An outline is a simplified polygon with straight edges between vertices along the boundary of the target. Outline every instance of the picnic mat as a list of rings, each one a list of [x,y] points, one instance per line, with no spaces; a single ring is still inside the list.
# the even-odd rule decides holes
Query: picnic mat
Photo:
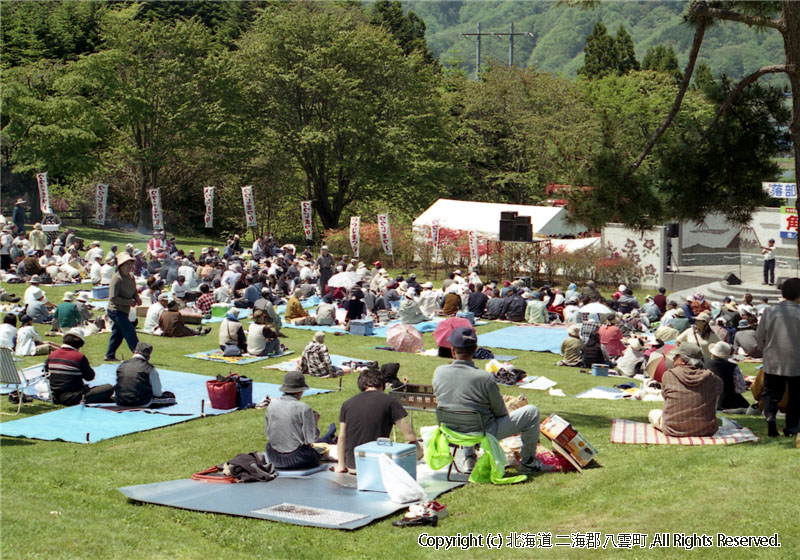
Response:
[[[284,320],[283,327],[335,333],[344,333],[351,334],[347,331],[345,331],[343,326],[327,326],[305,325],[294,325]],[[422,333],[434,332],[439,323],[448,317],[437,317],[429,321],[426,321],[412,325],[415,328]],[[398,319],[395,319],[379,326],[373,326],[373,333],[371,336],[385,339],[387,334],[387,330],[393,326],[402,322]],[[475,326],[487,325],[488,321],[476,321]],[[559,343],[559,352],[560,350],[560,341]]]
[[[318,306],[322,301],[320,297],[315,295],[301,301],[301,306],[305,309],[309,309]],[[286,304],[281,304],[275,307],[276,312],[280,315],[284,315],[286,308]]]
[[[391,501],[384,492],[357,491],[355,475],[337,474],[326,469],[303,477],[291,477],[281,476],[269,482],[238,484],[219,484],[186,479],[118,488],[130,500],[203,512],[219,513],[315,527],[352,530],[407,508],[409,504],[399,504]],[[417,465],[417,480],[425,490],[431,500],[448,491],[463,485],[466,481],[446,481],[447,470],[431,471],[423,462]]]
[[[627,444],[668,444],[691,445],[712,445],[733,444],[745,442],[756,442],[760,439],[748,428],[739,426],[733,423],[720,427],[719,431],[713,436],[695,437],[681,437],[669,436],[655,429],[651,424],[621,419],[614,419],[611,428],[611,442]]]
[[[185,357],[235,365],[243,365],[269,359],[282,357],[294,353],[290,350],[284,352],[263,356],[254,356],[247,354],[240,356],[224,356],[222,349],[213,349],[211,350],[184,355]]]
[[[244,308],[238,308],[238,318],[240,321],[248,319],[252,316],[253,310]],[[221,323],[225,317],[211,317],[202,319],[201,323],[205,325],[206,324],[210,324]]]
[[[601,386],[597,386],[575,396],[575,398],[585,398],[594,399],[613,400],[622,399],[631,394],[617,387]]]
[[[485,346],[495,348],[501,348],[542,352],[549,352],[560,355],[561,344],[568,336],[567,329],[563,328],[523,326],[515,326],[496,330],[489,333],[479,334],[478,340],[479,346]]]
[[[301,358],[297,358],[295,359],[265,366],[263,369],[275,369],[286,372],[298,370]],[[345,362],[349,362],[356,361],[361,362],[370,361],[364,359],[356,358],[333,354],[330,355],[332,365],[341,368]]]
[[[177,371],[159,369],[160,377],[163,388],[176,394],[178,403],[173,406],[149,410],[128,410],[124,412],[103,409],[101,405],[76,406],[58,409],[45,413],[0,424],[0,435],[47,440],[59,440],[78,443],[89,443],[178,423],[208,415],[216,415],[231,412],[237,409],[219,410],[211,408],[205,383],[213,377]],[[266,396],[281,397],[278,384],[253,382],[253,402],[259,402]],[[104,364],[95,368],[96,378],[91,384],[115,383],[117,365]],[[331,391],[311,388],[305,395],[326,393]]]

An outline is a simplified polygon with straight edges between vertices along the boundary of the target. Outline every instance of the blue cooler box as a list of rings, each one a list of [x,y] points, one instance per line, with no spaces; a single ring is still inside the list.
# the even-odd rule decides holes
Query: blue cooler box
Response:
[[[373,321],[370,319],[363,319],[359,320],[350,320],[350,334],[356,335],[371,336],[373,333]]]
[[[462,311],[457,313],[456,317],[463,318],[469,320],[472,326],[476,325],[475,324],[475,317],[474,313],[466,311]]]
[[[366,490],[384,492],[386,491],[383,485],[379,461],[379,455],[387,455],[391,460],[409,473],[416,480],[416,446],[412,444],[391,442],[388,438],[380,438],[376,441],[367,443],[355,447],[354,451],[356,466],[358,490]]]
[[[92,288],[92,299],[102,300],[103,299],[108,299],[109,295],[109,286],[96,286]]]

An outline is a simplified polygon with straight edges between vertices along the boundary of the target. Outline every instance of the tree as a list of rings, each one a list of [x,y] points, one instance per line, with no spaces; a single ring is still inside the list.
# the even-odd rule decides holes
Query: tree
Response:
[[[371,5],[371,16],[370,23],[383,28],[394,37],[406,55],[416,51],[422,54],[425,60],[430,63],[434,62],[435,58],[428,48],[425,38],[426,27],[424,21],[412,11],[404,14],[402,4],[397,0],[378,0]]]
[[[458,91],[451,101],[451,112],[457,115],[458,125],[456,138],[457,154],[469,177],[451,196],[520,204],[540,203],[545,199],[545,187],[548,182],[571,182],[590,154],[592,142],[599,140],[599,122],[579,88],[572,82],[527,68],[523,69],[501,65],[490,65],[477,82],[452,76],[451,80]]]
[[[636,58],[634,50],[634,46],[632,38],[621,24],[615,39],[617,66],[617,74],[622,75],[626,74],[630,71],[634,71],[639,70],[639,63]]]
[[[209,115],[208,96],[205,60],[212,48],[206,28],[195,20],[167,23],[159,21],[143,21],[135,18],[138,7],[134,5],[124,9],[112,11],[107,15],[102,31],[106,46],[102,51],[88,55],[75,64],[75,77],[85,81],[84,88],[94,104],[94,109],[105,118],[114,136],[101,156],[107,169],[133,179],[131,198],[138,227],[143,230],[149,222],[147,190],[162,186],[161,174],[166,166],[180,160],[184,150],[196,149],[208,138],[206,125]]]
[[[307,4],[303,3],[268,11],[238,43],[239,49],[231,54],[230,75],[241,92],[230,109],[235,118],[276,139],[281,153],[303,171],[305,186],[297,198],[311,199],[324,228],[337,228],[344,210],[356,201],[407,198],[409,204],[422,205],[439,191],[448,167],[449,146],[444,127],[444,110],[437,91],[435,72],[418,51],[405,55],[388,34],[368,23],[360,11],[329,4]]]
[[[578,70],[578,74],[590,79],[599,78],[618,71],[619,65],[618,52],[614,38],[609,35],[605,26],[602,22],[597,22],[594,27],[592,32],[586,39],[584,65]]]
[[[677,57],[671,44],[665,45],[661,44],[654,47],[648,47],[642,62],[642,69],[656,71],[666,73],[674,77],[677,83],[682,82],[683,76],[680,70]],[[706,70],[709,67],[705,66]]]
[[[785,0],[781,2],[746,2],[720,1],[715,2],[695,1],[689,6],[685,17],[688,22],[695,26],[695,33],[688,61],[680,87],[669,112],[632,165],[627,170],[627,176],[631,177],[652,151],[679,111],[689,86],[697,58],[707,27],[721,21],[729,21],[744,24],[759,31],[774,30],[781,34],[784,44],[784,62],[765,66],[748,75],[733,87],[725,100],[720,106],[716,117],[708,127],[717,127],[721,118],[723,127],[730,122],[729,115],[731,108],[746,88],[765,75],[783,72],[788,76],[792,93],[792,110],[789,131],[791,135],[796,177],[800,168],[800,74],[800,2]],[[798,235],[797,248],[800,259],[800,235]],[[702,139],[706,140],[711,136],[707,132]],[[743,219],[742,215],[734,212],[734,216]],[[727,208],[719,208],[725,213]]]

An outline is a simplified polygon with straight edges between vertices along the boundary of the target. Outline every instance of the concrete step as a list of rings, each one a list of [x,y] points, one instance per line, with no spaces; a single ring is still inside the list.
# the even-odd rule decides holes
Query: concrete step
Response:
[[[759,303],[762,297],[768,297],[768,304],[777,304],[781,296],[780,291],[774,287],[752,284],[744,284],[733,286],[721,281],[717,281],[672,293],[668,298],[681,304],[685,302],[687,297],[698,292],[702,294],[711,302],[718,301],[722,301],[725,297],[732,296],[738,304],[742,301],[745,293],[750,293],[753,297],[755,303]]]

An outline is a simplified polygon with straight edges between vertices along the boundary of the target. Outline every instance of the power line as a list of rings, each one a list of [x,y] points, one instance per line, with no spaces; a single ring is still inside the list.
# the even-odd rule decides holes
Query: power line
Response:
[[[479,75],[481,63],[481,55],[482,37],[489,37],[493,36],[498,38],[503,37],[509,37],[509,66],[513,66],[514,60],[514,36],[521,36],[535,38],[535,34],[530,32],[514,32],[514,23],[511,23],[511,29],[509,33],[501,32],[481,32],[481,23],[477,23],[477,32],[473,33],[461,33],[465,37],[477,37],[476,54],[476,59],[475,78]]]

